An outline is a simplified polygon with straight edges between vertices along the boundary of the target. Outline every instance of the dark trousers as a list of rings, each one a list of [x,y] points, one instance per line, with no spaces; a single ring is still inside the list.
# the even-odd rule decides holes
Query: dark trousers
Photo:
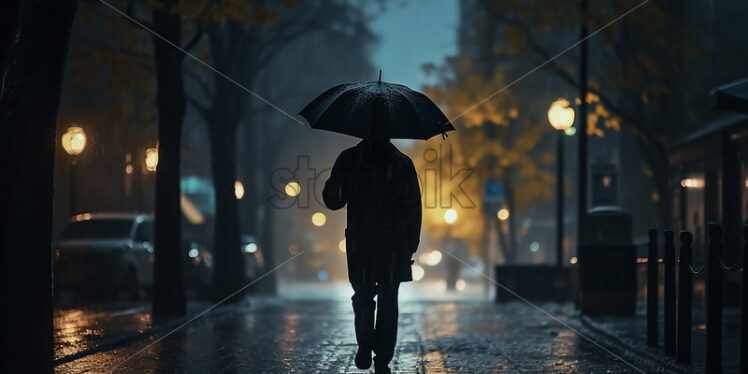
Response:
[[[361,348],[374,350],[375,355],[375,365],[387,365],[392,359],[396,343],[397,333],[398,307],[398,299],[399,281],[392,284],[352,283],[354,291],[352,301],[355,317],[355,331],[358,344]],[[376,295],[378,302],[373,301]],[[376,323],[375,320],[375,308],[376,310]]]

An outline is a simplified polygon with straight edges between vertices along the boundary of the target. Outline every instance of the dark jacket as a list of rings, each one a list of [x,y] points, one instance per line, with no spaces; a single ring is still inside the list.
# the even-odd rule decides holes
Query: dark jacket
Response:
[[[363,282],[395,282],[412,281],[411,258],[419,243],[421,220],[421,198],[417,175],[411,160],[388,141],[369,142],[363,141],[357,145],[342,152],[336,161],[323,192],[323,199],[328,208],[336,210],[348,205],[347,226],[345,233],[349,279],[352,283]]]

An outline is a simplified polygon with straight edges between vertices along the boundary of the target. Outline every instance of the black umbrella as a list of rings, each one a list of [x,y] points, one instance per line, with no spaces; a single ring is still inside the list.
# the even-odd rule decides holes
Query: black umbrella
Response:
[[[299,114],[309,122],[312,128],[340,133],[366,139],[428,139],[435,135],[441,134],[446,138],[446,132],[455,130],[441,110],[426,96],[403,85],[391,83],[382,82],[380,70],[380,81],[361,82],[338,85],[321,94],[309,103]]]

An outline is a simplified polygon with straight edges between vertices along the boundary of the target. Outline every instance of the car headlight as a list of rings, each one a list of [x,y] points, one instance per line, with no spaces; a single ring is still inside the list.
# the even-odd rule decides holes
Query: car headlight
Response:
[[[248,243],[249,244],[244,245],[244,252],[247,253],[254,253],[257,251],[258,247],[256,243],[252,242]]]

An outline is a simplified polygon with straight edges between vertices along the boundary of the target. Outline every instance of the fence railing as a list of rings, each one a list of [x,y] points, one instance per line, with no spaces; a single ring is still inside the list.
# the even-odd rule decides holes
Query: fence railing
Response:
[[[718,223],[709,223],[708,228],[708,244],[707,265],[700,269],[693,269],[693,235],[687,231],[681,231],[679,235],[679,258],[676,259],[674,232],[670,230],[663,230],[664,284],[664,354],[676,356],[676,360],[681,363],[691,363],[691,345],[694,278],[706,277],[706,299],[707,315],[706,321],[705,368],[707,373],[720,373],[722,369],[723,287],[723,273],[741,271],[748,252],[748,224],[743,226],[743,258],[737,263],[731,266],[725,265],[722,258],[723,240],[723,229]],[[658,257],[657,230],[651,229],[649,233],[647,272],[647,344],[653,346],[658,345],[658,287]],[[743,271],[742,284],[740,347],[740,369],[742,373],[748,372],[748,288],[748,271]],[[677,299],[676,296],[676,278],[677,280]]]

